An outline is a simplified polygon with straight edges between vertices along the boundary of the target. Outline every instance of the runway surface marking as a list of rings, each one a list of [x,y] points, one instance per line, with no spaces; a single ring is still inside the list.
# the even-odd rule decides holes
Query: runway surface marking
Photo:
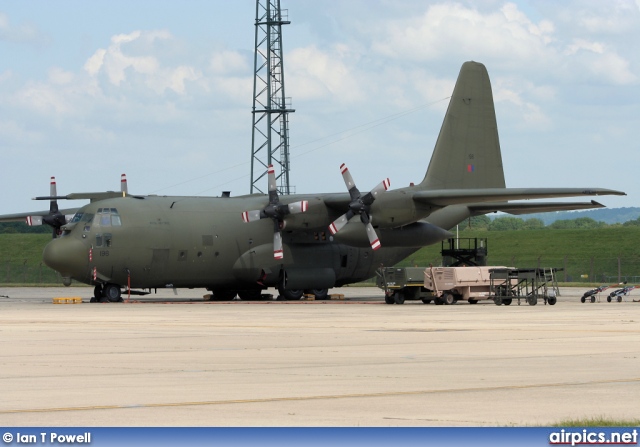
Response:
[[[236,399],[213,401],[201,401],[166,403],[132,404],[126,405],[107,405],[22,409],[0,410],[0,414],[33,413],[60,412],[106,410],[122,409],[203,406],[258,403],[283,402],[359,398],[383,397],[453,393],[511,390],[560,387],[569,386],[583,386],[640,382],[640,377],[635,378],[603,380],[580,382],[566,382],[542,384],[517,385],[489,387],[480,387],[434,390],[398,391],[375,393],[363,393],[332,395],[325,395],[290,397],[279,397],[252,399]]]

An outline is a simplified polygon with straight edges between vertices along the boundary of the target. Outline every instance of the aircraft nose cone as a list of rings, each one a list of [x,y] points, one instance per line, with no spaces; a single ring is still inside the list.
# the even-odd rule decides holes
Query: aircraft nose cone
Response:
[[[86,270],[88,262],[88,254],[87,249],[81,241],[69,237],[67,238],[61,238],[52,240],[45,248],[43,254],[43,260],[46,265],[57,271],[64,277],[78,277]]]

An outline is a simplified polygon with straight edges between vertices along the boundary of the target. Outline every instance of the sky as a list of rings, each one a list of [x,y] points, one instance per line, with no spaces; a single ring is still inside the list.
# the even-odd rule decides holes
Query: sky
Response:
[[[345,188],[338,166],[346,162],[359,188],[366,192],[388,176],[392,189],[423,180],[460,67],[468,59],[484,63],[491,77],[507,187],[600,187],[625,191],[628,195],[595,198],[609,207],[640,207],[640,182],[636,181],[640,160],[640,53],[640,0],[439,1],[423,0],[281,0],[291,24],[283,26],[285,87],[296,113],[290,114],[291,183],[297,193],[342,192]],[[49,194],[49,178],[56,175],[59,194],[119,189],[120,174],[126,173],[131,194],[219,196],[223,190],[235,195],[249,194],[250,178],[255,1],[80,0],[54,1],[0,1],[0,214],[34,211],[49,207],[30,198]],[[60,207],[82,205],[74,201]]]

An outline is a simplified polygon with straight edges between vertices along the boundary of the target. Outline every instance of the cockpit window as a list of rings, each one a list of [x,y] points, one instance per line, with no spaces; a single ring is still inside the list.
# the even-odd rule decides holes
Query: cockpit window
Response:
[[[103,227],[116,226],[121,226],[121,219],[116,208],[99,208],[97,212],[98,219],[97,220],[97,224]]]
[[[90,213],[83,213],[80,218],[80,221],[83,227],[83,231],[88,232],[91,228],[91,224],[93,220],[94,214]]]
[[[81,220],[84,214],[85,213],[79,212],[78,211],[68,223],[75,223]]]

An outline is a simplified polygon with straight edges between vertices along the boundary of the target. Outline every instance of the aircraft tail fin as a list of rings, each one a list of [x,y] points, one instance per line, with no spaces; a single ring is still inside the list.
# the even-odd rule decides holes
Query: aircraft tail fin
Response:
[[[488,72],[483,64],[475,62],[465,62],[462,66],[438,137],[426,175],[419,187],[423,189],[464,189],[487,188],[505,188],[505,182],[492,92]]]

